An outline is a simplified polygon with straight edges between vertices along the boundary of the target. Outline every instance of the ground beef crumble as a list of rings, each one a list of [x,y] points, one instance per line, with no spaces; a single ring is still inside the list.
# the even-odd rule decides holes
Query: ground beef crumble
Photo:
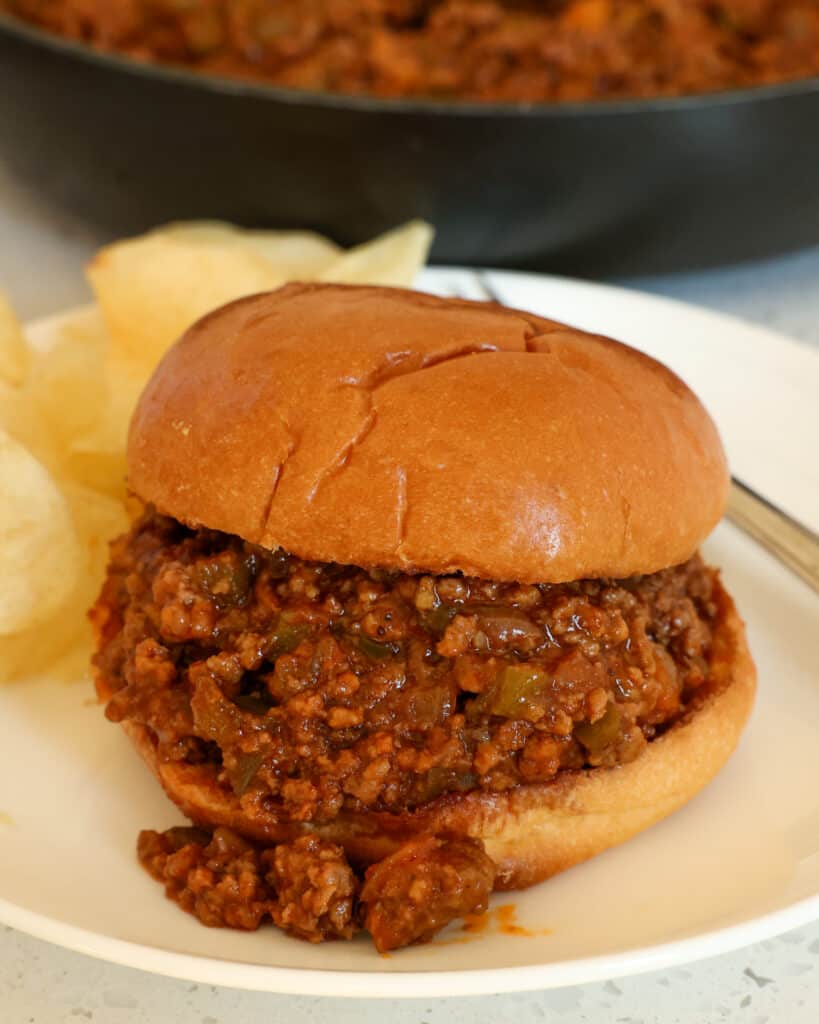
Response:
[[[277,900],[271,915],[275,924],[289,933],[310,941],[319,941],[330,937],[351,938],[354,932],[354,901],[358,891],[358,882],[340,847],[313,836],[304,836],[288,844],[282,844],[262,855],[270,861],[271,866],[268,878],[277,892]]]
[[[167,896],[208,926],[255,930],[266,916],[271,916],[276,905],[275,892],[267,885],[264,855],[255,847],[228,829],[216,829],[212,836],[203,830],[192,828],[174,828],[162,833],[144,831],[139,834],[137,853],[141,863],[155,879],[164,883]]]
[[[202,829],[181,827],[159,833],[148,829],[138,835],[138,860],[155,879],[165,884],[166,895],[207,926],[255,930],[268,918],[291,935],[313,942],[336,938],[350,939],[355,931],[353,914],[358,882],[340,847],[309,835],[273,848],[260,848],[226,828],[216,828],[211,834]]]
[[[380,953],[411,944],[428,941],[452,920],[486,910],[495,879],[495,867],[479,842],[467,839],[446,841],[434,836],[425,836],[406,843],[395,852],[367,870],[361,897],[364,923]]]
[[[311,942],[352,938],[362,921],[380,953],[429,939],[454,919],[486,909],[495,876],[494,865],[477,840],[428,837],[408,841],[390,856],[368,869],[358,903],[360,884],[339,846],[310,835],[266,849],[250,843],[225,827],[209,832],[184,826],[161,833],[148,830],[139,833],[138,858],[152,876],[164,884],[167,896],[208,926],[256,930],[267,918],[291,935]]]

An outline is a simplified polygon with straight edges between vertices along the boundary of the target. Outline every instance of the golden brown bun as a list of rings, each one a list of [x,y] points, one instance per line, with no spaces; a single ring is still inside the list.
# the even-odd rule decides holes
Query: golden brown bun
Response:
[[[130,486],[139,497],[187,524],[218,529],[270,548],[281,547],[301,558],[436,573],[455,571],[501,580],[544,582],[650,573],[687,560],[721,517],[729,485],[725,458],[715,426],[694,394],[669,369],[624,345],[533,316],[486,304],[449,300],[404,290],[312,284],[295,284],[230,304],[195,324],[162,361],[143,395],[132,421],[128,450]]]
[[[159,763],[151,734],[144,727],[125,722],[127,731],[173,801],[197,824],[208,826],[225,825],[251,838],[275,842],[289,839],[310,830],[343,845],[354,863],[365,864],[377,861],[413,835],[449,833],[480,838],[498,868],[496,889],[519,888],[534,884],[627,839],[679,808],[713,778],[734,750],[753,703],[757,675],[746,644],[745,629],[728,594],[718,592],[719,613],[709,669],[708,693],[665,733],[654,739],[636,761],[617,767],[560,773],[552,783],[518,787],[503,793],[449,794],[418,810],[401,814],[370,812],[343,815],[325,826],[281,824],[273,813],[248,815],[232,791],[218,784],[214,767]]]

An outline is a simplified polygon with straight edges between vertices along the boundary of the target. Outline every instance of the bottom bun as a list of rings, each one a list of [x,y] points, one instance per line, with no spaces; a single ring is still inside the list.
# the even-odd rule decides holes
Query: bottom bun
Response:
[[[231,790],[219,784],[214,766],[158,762],[155,739],[147,728],[127,721],[125,729],[173,802],[196,824],[207,827],[226,826],[249,838],[274,843],[312,832],[342,845],[353,863],[362,866],[380,860],[407,839],[420,834],[466,835],[481,840],[497,867],[496,889],[521,888],[535,884],[626,840],[680,808],[716,775],[736,746],[751,709],[756,687],[756,671],[747,646],[744,626],[729,595],[718,590],[718,614],[706,687],[674,725],[654,740],[634,762],[614,767],[561,772],[549,783],[519,786],[501,793],[475,792],[446,794],[427,805],[401,813],[376,812],[344,813],[327,824],[284,823],[255,804],[251,816]]]

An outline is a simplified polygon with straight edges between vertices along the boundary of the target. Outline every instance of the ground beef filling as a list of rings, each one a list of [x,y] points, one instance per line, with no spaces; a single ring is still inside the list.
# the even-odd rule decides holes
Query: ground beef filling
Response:
[[[147,725],[156,739],[159,760],[211,766],[216,781],[240,798],[244,815],[275,815],[281,822],[327,822],[344,810],[407,810],[451,792],[474,790],[500,792],[521,784],[549,782],[559,771],[631,762],[659,732],[675,720],[705,681],[715,610],[716,575],[696,557],[680,567],[626,580],[597,579],[558,585],[516,585],[458,576],[409,575],[303,561],[279,551],[269,552],[222,533],[190,529],[149,511],[114,545],[107,579],[93,614],[102,639],[95,662],[108,694],[107,717]]]
[[[153,877],[165,884],[166,895],[205,924],[255,931],[267,918],[293,936],[315,943],[336,938],[350,939],[363,924],[380,952],[428,940],[454,919],[486,910],[496,870],[479,842],[467,839],[442,839],[432,836],[410,841],[366,872],[366,879],[358,901],[360,884],[340,847],[311,835],[271,848],[258,848],[224,827],[210,833],[194,828],[175,828],[162,833],[143,831],[138,838],[138,859]]]
[[[486,910],[494,882],[495,866],[478,842],[471,840],[443,840],[434,836],[424,836],[407,842],[394,853],[368,868],[361,894],[361,916],[379,951],[384,952],[418,942],[428,941],[452,920]]]
[[[694,93],[806,77],[819,73],[819,9],[815,0],[183,0],[0,0],[0,8],[62,35],[140,59],[184,65],[202,71],[258,79],[296,88],[394,96],[457,97],[475,100],[526,101],[567,100]]]

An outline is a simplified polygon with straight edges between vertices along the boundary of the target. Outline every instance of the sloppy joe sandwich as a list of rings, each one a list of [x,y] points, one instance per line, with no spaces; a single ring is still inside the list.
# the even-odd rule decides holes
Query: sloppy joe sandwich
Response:
[[[696,552],[723,513],[729,479],[718,431],[693,392],[666,367],[625,345],[523,312],[396,289],[297,283],[231,303],[195,324],[166,355],[145,390],[132,420],[128,448],[129,486],[145,511],[113,546],[106,582],[95,608],[97,688],[110,720],[122,723],[169,796],[196,827],[140,836],[140,858],[173,897],[207,923],[253,928],[267,917],[302,938],[347,937],[366,926],[381,951],[428,938],[452,918],[484,908],[491,890],[530,886],[628,838],[680,807],[715,775],[734,749],[752,705],[756,678],[741,621],[717,574]]]

